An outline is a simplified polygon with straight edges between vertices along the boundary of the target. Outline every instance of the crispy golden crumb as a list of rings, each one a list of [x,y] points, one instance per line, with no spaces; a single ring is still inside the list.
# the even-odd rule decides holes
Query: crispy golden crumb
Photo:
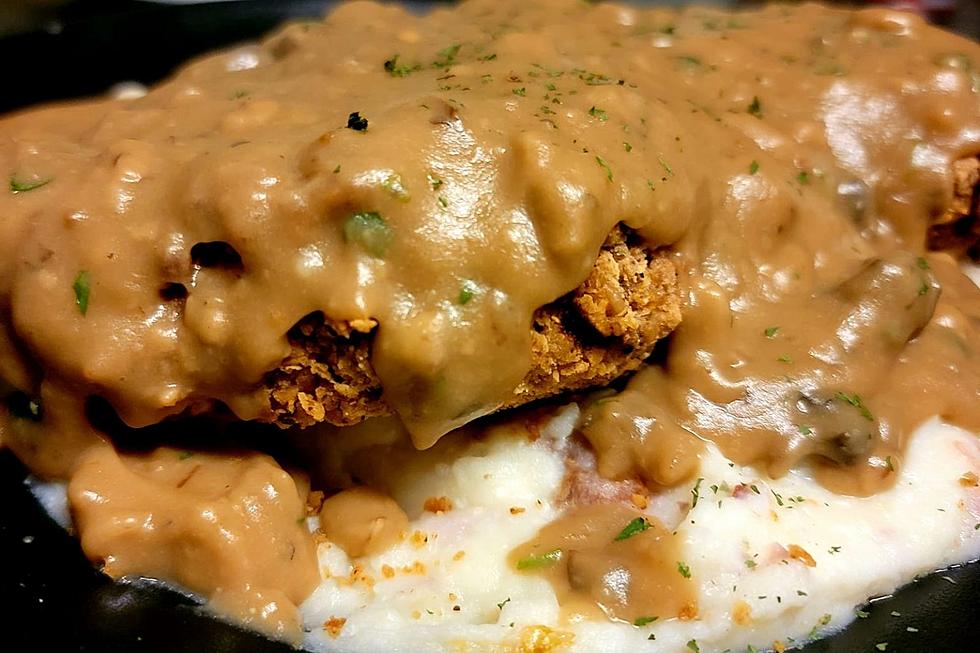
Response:
[[[980,483],[977,474],[971,471],[965,473],[959,478],[959,482],[961,486],[966,487],[977,487]]]
[[[453,561],[458,561],[462,560],[465,556],[465,551],[460,550],[455,553],[453,557]]]
[[[417,548],[421,548],[425,546],[428,542],[428,535],[421,531],[417,530],[412,533],[410,540],[412,545]]]
[[[336,639],[340,634],[346,622],[346,618],[332,617],[323,623],[323,629],[331,638]]]
[[[325,498],[323,491],[312,491],[307,496],[307,501],[306,508],[308,516],[315,516],[319,514],[321,508]]]
[[[958,159],[952,164],[953,184],[952,199],[945,212],[935,218],[928,232],[928,245],[930,249],[947,250],[960,254],[965,253],[975,258],[979,255],[980,237],[980,155]]]
[[[438,497],[429,497],[424,501],[423,509],[428,512],[435,513],[443,513],[452,510],[453,504],[450,498],[445,496],[440,496]]]
[[[384,564],[381,568],[381,572],[383,577],[387,579],[392,579],[395,575],[395,570],[390,565]]]
[[[602,247],[589,277],[575,291],[537,310],[532,322],[532,369],[502,408],[512,407],[558,393],[604,384],[626,372],[635,370],[652,351],[657,341],[672,331],[680,321],[680,301],[674,265],[667,257],[628,241],[625,230],[616,228]],[[373,320],[333,321],[316,312],[301,321],[288,333],[292,349],[286,359],[265,380],[270,408],[264,419],[285,428],[292,426],[308,427],[321,422],[344,426],[390,412],[382,397],[381,383],[370,362],[371,343],[378,324]]]
[[[643,510],[647,508],[649,503],[648,497],[642,494],[638,493],[634,493],[631,497],[631,501],[634,506],[638,509]]]
[[[787,546],[787,550],[791,558],[799,561],[808,567],[815,567],[816,563],[813,557],[803,548],[795,544],[791,544]]]
[[[525,508],[516,506],[510,508],[509,511],[511,515],[517,515],[525,512]]]
[[[751,606],[744,601],[740,600],[735,602],[732,612],[732,620],[737,624],[741,626],[749,626],[752,622],[752,615]]]

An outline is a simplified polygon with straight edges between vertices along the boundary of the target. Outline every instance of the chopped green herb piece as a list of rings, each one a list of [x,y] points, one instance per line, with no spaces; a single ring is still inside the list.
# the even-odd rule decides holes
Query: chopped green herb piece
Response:
[[[406,65],[399,65],[398,63],[399,55],[395,54],[391,59],[384,61],[384,70],[394,77],[404,77],[421,70],[422,66],[420,64]]]
[[[750,559],[745,561],[746,568],[747,567],[751,569],[757,567],[757,565],[756,561]]]
[[[664,160],[663,157],[658,155],[658,160],[661,165],[669,176],[673,176],[674,173],[669,163]]]
[[[929,270],[930,266],[928,262],[925,258],[920,256],[916,260],[917,267],[922,270]]]
[[[593,106],[588,111],[589,115],[601,121],[607,121],[608,117],[607,113],[602,109]]]
[[[685,578],[691,578],[691,572],[689,566],[683,562],[679,561],[677,564],[678,572]]]
[[[628,142],[624,142],[623,145],[626,152],[631,152],[633,148],[631,144]]]
[[[749,172],[752,176],[753,175],[757,173],[759,169],[759,163],[755,160],[754,160],[750,163],[749,168]]]
[[[368,126],[368,120],[360,116],[359,112],[354,112],[349,114],[347,125],[347,128],[357,131],[363,132],[367,130]]]
[[[381,183],[382,187],[398,200],[402,202],[408,202],[410,199],[410,195],[403,185],[400,175],[396,174],[390,174]]]
[[[863,417],[869,421],[874,421],[874,416],[870,411],[863,403],[859,395],[855,394],[849,395],[843,392],[837,392],[836,398],[845,402],[858,409]]]
[[[755,484],[751,484],[750,487],[751,490],[758,495],[758,494],[762,494],[761,493],[758,488]]]
[[[613,173],[611,168],[607,162],[600,156],[596,156],[595,159],[599,166],[602,167],[606,174],[607,180],[611,182],[613,181]]]
[[[476,295],[478,288],[472,281],[463,281],[457,300],[458,304],[463,305],[467,304]]]
[[[890,455],[885,457],[885,465],[888,470],[892,472],[896,471],[893,463],[892,458]]]
[[[178,454],[178,459],[182,461],[190,458],[194,456],[194,452],[187,451],[183,451]]]
[[[748,105],[747,109],[748,113],[758,118],[762,118],[762,113],[761,102],[758,96],[754,96],[752,102]]]
[[[652,524],[642,517],[637,517],[629,522],[614,539],[614,541],[623,541],[650,528]]]
[[[477,59],[480,61],[485,62],[494,60],[498,57],[496,53],[490,53],[492,54],[482,56]]]
[[[72,285],[76,304],[80,313],[84,316],[87,314],[89,304],[90,288],[90,275],[88,271],[82,270],[77,275]]]
[[[822,615],[818,622],[820,626],[825,626],[830,623],[831,619],[832,621],[832,616],[829,614],[826,614]]]
[[[508,598],[501,602],[497,604],[498,609],[502,610],[505,605],[511,601],[511,600],[510,596]]]
[[[691,491],[692,499],[692,509],[696,508],[700,497],[700,487],[704,479],[699,477]]]
[[[239,99],[246,97],[250,94],[248,90],[240,89],[231,94],[230,99],[234,100]]]
[[[522,559],[517,562],[517,569],[522,570],[546,568],[553,565],[562,559],[562,549],[555,549],[541,554],[534,554]]]
[[[439,189],[444,183],[442,179],[438,177],[432,175],[428,175],[427,178],[429,182],[431,189],[435,191]]]
[[[811,427],[803,425],[799,426],[798,425],[798,429],[801,434],[807,436],[812,434],[813,432]]]
[[[35,180],[35,181],[19,181],[16,176],[12,175],[9,180],[9,187],[11,194],[16,194],[24,192],[28,192],[37,189],[46,185],[52,181],[51,178]]]
[[[340,173],[341,169],[341,165],[339,164],[334,168],[333,173],[336,174]]]
[[[926,295],[929,291],[929,286],[925,279],[923,279],[920,286],[918,290],[918,295],[921,296]]]
[[[698,57],[688,55],[685,55],[677,57],[678,61],[682,63],[684,67],[690,70],[701,67],[702,63]]]
[[[910,633],[918,633],[919,631],[917,628],[910,626],[906,628],[906,631]]]
[[[778,493],[771,489],[770,490],[777,502],[777,505],[781,507],[784,506],[784,502],[782,496]]]
[[[828,553],[832,555],[840,552],[842,547],[840,546],[831,546],[828,551]]]
[[[750,643],[747,647],[747,653],[758,653],[757,649],[752,645]]]
[[[651,633],[650,633],[647,638],[649,640],[656,640],[656,638],[655,634]]]
[[[809,185],[809,172],[805,171],[800,171],[796,177],[796,180],[802,185]]]
[[[448,208],[449,204],[445,197],[441,196],[440,196],[436,199],[443,208]]]
[[[526,88],[524,87],[520,87],[512,90],[513,94],[518,96],[523,97],[526,95]]]
[[[808,595],[805,591],[799,590],[797,590],[797,595],[800,596],[808,596]]]
[[[634,619],[633,625],[637,627],[641,627],[649,624],[657,620],[659,618],[656,616],[642,616]]]
[[[875,648],[879,651],[883,651],[887,650],[888,646],[888,642],[882,642],[875,644]]]
[[[372,256],[378,258],[383,258],[393,241],[394,235],[386,220],[378,212],[358,212],[348,217],[343,227],[345,241],[355,243]]]
[[[784,355],[779,356],[777,360],[783,363],[790,364],[793,362],[791,357],[787,354],[782,354]]]
[[[856,609],[855,612],[856,616],[863,619],[868,618],[870,614],[868,611],[865,611],[860,609]]]
[[[440,68],[448,67],[454,64],[458,53],[461,47],[461,44],[454,44],[438,52],[437,55],[438,59],[433,62],[433,67]]]
[[[764,333],[767,338],[774,338],[777,333],[779,332],[780,328],[779,326],[773,326],[765,329]]]
[[[691,639],[693,640],[688,641],[686,645],[687,647],[696,653],[700,653],[700,649],[698,644],[695,639]]]

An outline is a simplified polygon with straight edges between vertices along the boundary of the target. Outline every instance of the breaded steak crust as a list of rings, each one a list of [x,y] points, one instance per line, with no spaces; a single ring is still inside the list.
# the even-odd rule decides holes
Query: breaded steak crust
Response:
[[[953,163],[952,169],[954,180],[952,201],[948,209],[935,220],[928,230],[928,244],[930,249],[949,250],[957,254],[965,254],[975,259],[980,255],[978,248],[980,241],[980,155],[962,158]]]
[[[578,390],[605,383],[638,367],[658,342],[680,323],[680,302],[675,267],[667,257],[636,242],[622,228],[616,228],[606,240],[587,280],[572,292],[537,310],[532,320],[532,367],[511,398],[499,408],[516,406],[565,391]],[[341,426],[355,424],[367,418],[390,413],[383,396],[381,382],[370,363],[371,344],[377,324],[375,320],[333,321],[317,312],[303,319],[288,334],[293,351],[266,379],[272,421],[283,428],[294,426],[306,427],[323,422]]]

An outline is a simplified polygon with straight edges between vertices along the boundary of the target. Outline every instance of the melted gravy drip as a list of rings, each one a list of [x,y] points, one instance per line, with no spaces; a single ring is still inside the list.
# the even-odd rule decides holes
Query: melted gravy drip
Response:
[[[0,170],[11,176],[10,193],[0,193],[0,370],[3,390],[16,392],[0,416],[0,439],[40,475],[71,478],[73,506],[86,552],[114,575],[156,574],[186,585],[246,619],[255,606],[276,603],[269,630],[292,637],[296,606],[317,580],[311,542],[297,523],[303,506],[288,476],[267,457],[181,459],[165,449],[145,458],[119,457],[84,418],[84,398],[103,395],[131,426],[223,401],[242,419],[261,417],[267,409],[260,381],[289,351],[285,333],[302,317],[318,309],[335,320],[374,318],[381,324],[372,356],[388,401],[421,447],[500,404],[528,368],[528,325],[534,310],[580,284],[611,226],[622,220],[655,246],[672,245],[686,292],[683,324],[671,340],[666,364],[637,373],[623,393],[595,402],[582,423],[604,475],[670,486],[692,476],[704,441],[714,441],[734,460],[762,465],[773,476],[809,462],[820,481],[846,494],[866,494],[889,486],[911,427],[932,414],[978,430],[980,294],[943,254],[922,258],[926,221],[950,203],[952,160],[980,151],[980,48],[905,15],[879,10],[851,12],[804,5],[734,15],[705,10],[648,10],[566,1],[475,0],[419,18],[396,7],[354,2],[338,7],[324,22],[289,25],[257,45],[200,59],[140,100],[76,103],[23,113],[0,121]],[[609,505],[573,508],[521,551],[565,547],[576,552],[543,572],[574,611],[603,610],[615,620],[690,615],[689,582],[679,574],[673,540],[658,525],[622,542],[613,538],[638,513]],[[266,519],[253,523],[239,508],[254,498]],[[219,548],[223,529],[240,537],[241,551]],[[369,121],[365,131],[345,128],[353,111]],[[456,300],[464,283],[479,290],[464,307]],[[144,517],[171,530],[128,528]],[[615,587],[604,581],[612,570],[630,582]],[[377,501],[342,511],[370,513]]]
[[[314,545],[305,526],[305,501],[292,478],[267,456],[252,454],[237,456],[191,453],[162,448],[144,456],[119,455],[106,445],[91,448],[78,463],[68,489],[74,521],[87,557],[101,562],[103,571],[114,578],[137,574],[169,580],[203,595],[216,610],[276,638],[299,642],[302,627],[297,606],[319,583]]]
[[[598,503],[573,508],[541,530],[536,537],[511,552],[509,561],[513,567],[525,568],[525,573],[541,573],[551,582],[567,619],[580,615],[595,617],[602,613],[611,619],[640,624],[645,620],[678,618],[691,619],[697,616],[697,605],[693,591],[692,573],[683,561],[683,553],[676,537],[654,520],[642,517],[640,513],[621,504]],[[646,521],[643,531],[634,526],[635,534],[623,538],[625,527],[638,519]]]

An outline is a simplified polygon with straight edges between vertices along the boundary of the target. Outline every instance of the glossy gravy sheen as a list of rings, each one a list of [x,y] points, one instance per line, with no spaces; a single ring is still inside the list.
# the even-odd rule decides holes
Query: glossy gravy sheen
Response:
[[[39,475],[70,478],[72,503],[85,550],[113,575],[159,574],[211,597],[287,637],[298,633],[295,608],[318,578],[296,484],[268,457],[182,457],[172,450],[121,458],[84,417],[87,397],[103,396],[132,427],[224,403],[242,420],[268,415],[261,379],[288,354],[287,330],[314,310],[338,320],[377,319],[372,356],[386,399],[420,447],[501,405],[529,368],[529,326],[533,311],[581,284],[608,232],[622,221],[654,248],[670,247],[684,291],[683,322],[669,342],[665,362],[641,369],[622,392],[592,401],[581,425],[607,478],[640,478],[654,489],[693,477],[704,442],[714,442],[734,461],[757,464],[774,476],[806,464],[823,484],[846,494],[868,495],[893,483],[908,433],[931,414],[980,431],[980,294],[946,254],[925,254],[925,227],[952,203],[952,162],[980,153],[980,46],[883,9],[854,12],[807,5],[733,14],[697,9],[678,12],[566,1],[474,0],[420,17],[392,5],[344,3],[320,23],[291,24],[256,45],[199,59],[139,100],[75,103],[26,112],[0,121],[0,171],[10,175],[9,192],[0,195],[0,377],[10,398],[0,420],[0,439]],[[568,605],[597,605],[616,620],[692,615],[687,578],[673,569],[670,535],[655,525],[622,542],[614,537],[636,515],[623,507],[577,507],[514,557],[560,551],[551,565],[523,567],[549,576]],[[320,515],[330,533],[332,515],[376,515],[334,533],[356,553],[396,539],[385,525],[402,519],[383,497],[344,495]]]

